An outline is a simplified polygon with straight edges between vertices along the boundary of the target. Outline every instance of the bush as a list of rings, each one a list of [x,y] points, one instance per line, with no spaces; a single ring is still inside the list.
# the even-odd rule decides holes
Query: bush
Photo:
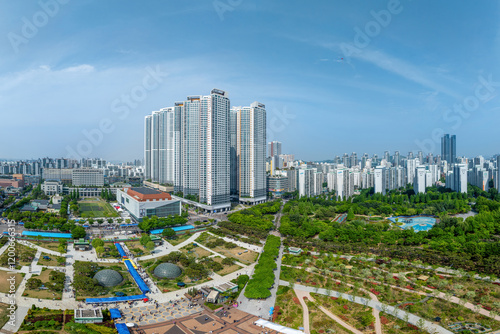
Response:
[[[263,253],[262,253],[256,266],[255,267],[253,276],[249,281],[245,290],[245,296],[248,298],[252,298],[256,299],[269,297],[271,294],[269,290],[274,284],[275,278],[274,270],[277,266],[275,260],[279,254],[279,250],[281,243],[280,237],[269,235],[265,244]]]

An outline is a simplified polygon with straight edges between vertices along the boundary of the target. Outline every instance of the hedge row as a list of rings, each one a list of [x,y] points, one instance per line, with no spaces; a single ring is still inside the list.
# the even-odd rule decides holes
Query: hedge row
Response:
[[[280,237],[269,235],[267,238],[265,246],[256,266],[252,277],[247,284],[244,295],[248,298],[259,299],[271,296],[270,290],[275,282],[275,275],[274,270],[277,268],[276,259],[279,255],[279,251],[281,243]]]

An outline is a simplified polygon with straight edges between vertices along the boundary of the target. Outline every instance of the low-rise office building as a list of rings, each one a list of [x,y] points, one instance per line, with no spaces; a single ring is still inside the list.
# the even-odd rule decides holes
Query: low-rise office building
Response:
[[[136,187],[134,188],[125,188],[117,190],[117,200],[131,215],[136,221],[142,221],[143,217],[152,217],[150,216],[164,217],[181,214],[181,201],[177,199],[173,199],[170,194],[144,187]]]

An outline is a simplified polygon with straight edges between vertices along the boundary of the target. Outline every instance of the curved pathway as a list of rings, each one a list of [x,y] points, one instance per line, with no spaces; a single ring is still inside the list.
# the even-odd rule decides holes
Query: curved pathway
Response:
[[[308,307],[304,299],[304,297],[308,298],[308,299],[313,301],[312,297],[310,296],[309,292],[304,291],[302,290],[298,290],[294,289],[294,291],[303,309],[303,323],[304,331],[306,334],[310,334],[309,313]]]
[[[423,324],[422,329],[430,333],[449,334],[453,334],[453,332],[415,315],[398,309],[393,306],[389,306],[373,300],[355,296],[331,290],[329,291],[322,288],[312,288],[312,287],[294,284],[294,289],[317,293],[329,296],[333,296],[339,298],[343,298],[355,303],[368,306],[374,308],[376,308],[380,311],[385,312],[402,320],[417,326],[421,323]],[[280,285],[290,286],[290,283],[286,281],[280,280]],[[407,316],[409,319],[405,320]]]
[[[329,310],[322,306],[318,305],[319,309],[323,312],[333,320],[340,324],[343,327],[347,329],[356,334],[362,334],[364,333],[360,331],[344,321],[340,318],[329,311]],[[297,295],[301,294],[309,299],[313,302],[315,302],[315,299],[311,296],[309,292],[304,291],[300,290],[294,290]],[[301,302],[302,304],[302,299],[298,298]]]

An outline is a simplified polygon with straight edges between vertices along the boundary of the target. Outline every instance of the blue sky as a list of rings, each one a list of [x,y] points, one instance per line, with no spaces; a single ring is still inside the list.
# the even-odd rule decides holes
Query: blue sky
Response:
[[[191,95],[206,94],[213,88],[228,90],[232,105],[248,105],[254,101],[265,103],[268,113],[268,140],[282,140],[284,151],[304,160],[330,159],[345,152],[370,153],[422,151],[439,154],[439,138],[442,133],[457,134],[457,154],[470,156],[499,154],[497,135],[500,122],[500,2],[430,1],[265,1],[261,0],[171,1],[107,1],[43,0],[45,11],[39,2],[0,2],[0,41],[0,158],[66,157],[75,152],[113,160],[131,160],[143,157],[143,116]],[[89,147],[84,132],[96,135]],[[94,130],[104,123],[105,131],[100,137]],[[138,97],[127,104],[125,95]],[[158,81],[148,77],[155,71]]]

